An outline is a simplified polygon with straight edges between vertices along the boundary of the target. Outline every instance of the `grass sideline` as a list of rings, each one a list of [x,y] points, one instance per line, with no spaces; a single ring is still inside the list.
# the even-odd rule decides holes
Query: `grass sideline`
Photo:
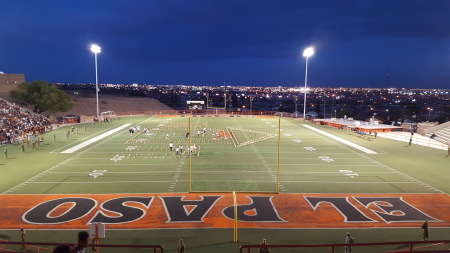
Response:
[[[39,194],[139,192],[186,192],[188,188],[187,158],[177,157],[168,151],[167,143],[162,132],[155,136],[135,137],[152,143],[131,143],[127,130],[107,137],[73,154],[60,154],[61,151],[126,123],[157,129],[163,122],[172,135],[170,142],[185,143],[185,126],[187,118],[169,117],[137,117],[116,119],[111,123],[101,123],[77,125],[78,131],[66,139],[65,134],[71,127],[63,127],[44,135],[44,144],[32,151],[28,146],[24,154],[19,146],[8,145],[8,158],[1,161],[0,191],[9,194]],[[359,138],[341,130],[316,125],[312,126],[375,151],[376,155],[364,155],[347,146],[306,130],[299,121],[282,119],[281,150],[281,192],[324,193],[433,193],[437,190],[448,194],[450,189],[445,176],[449,167],[450,161],[445,151],[418,146],[409,147],[404,143],[384,139],[368,140]],[[221,252],[238,252],[238,244],[256,244],[266,237],[270,244],[317,243],[340,243],[344,241],[345,232],[350,231],[358,242],[400,241],[421,240],[420,228],[357,229],[335,229],[242,229],[239,234],[240,243],[231,243],[233,233],[232,229],[173,229],[108,231],[108,238],[101,243],[162,244],[168,252],[174,250],[178,239],[183,238],[187,244],[187,249],[202,253],[214,250]],[[194,186],[203,191],[226,191],[238,187],[245,191],[270,191],[274,188],[273,177],[277,143],[276,138],[269,138],[234,149],[230,139],[198,144],[202,147],[199,158],[193,158]],[[92,180],[87,174],[95,169],[102,170],[120,162],[115,163],[109,160],[115,156],[128,155],[127,162],[153,164],[161,182],[143,186],[137,183],[126,187],[108,187],[92,184],[85,188],[62,184],[68,179],[77,182]],[[207,122],[208,134],[214,129],[220,129],[227,126],[243,130],[234,132],[241,142],[257,140],[262,136],[277,133],[277,118],[229,118],[213,123],[217,118],[191,118],[191,125],[198,128]],[[399,173],[411,177],[418,182],[404,185],[389,181],[390,176],[380,175],[365,177],[388,180],[379,187],[360,186],[351,184],[354,180],[329,170],[340,165],[355,171],[359,169],[361,178],[364,172],[361,168],[368,166],[393,169]],[[28,232],[30,241],[39,241],[74,242],[76,231],[33,230]],[[333,158],[333,162],[327,163],[317,159],[317,155],[305,150],[306,146],[320,147],[323,156]],[[444,235],[449,232],[447,228],[431,228],[430,235],[431,239],[449,239]],[[19,240],[19,230],[0,230],[0,239]],[[126,152],[124,148],[130,146],[148,147],[149,144],[154,149]],[[124,176],[129,180],[145,180],[145,173],[135,170],[143,174]],[[44,180],[55,183],[47,185],[29,183],[31,179],[35,181]],[[177,173],[180,183],[170,188]],[[311,172],[322,172],[329,177],[318,176]],[[102,180],[115,179],[104,177],[97,177]],[[58,173],[45,173],[50,169]],[[344,183],[330,185],[332,181]]]

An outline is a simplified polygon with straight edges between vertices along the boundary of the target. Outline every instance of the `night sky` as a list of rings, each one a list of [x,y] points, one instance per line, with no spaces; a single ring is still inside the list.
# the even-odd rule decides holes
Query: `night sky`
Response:
[[[306,58],[302,56],[302,51],[309,46],[315,46],[316,53],[308,60],[308,85],[316,87],[361,87],[450,88],[450,0],[315,0],[307,1],[271,0],[46,0],[0,0],[0,71],[7,73],[25,73],[27,81],[44,80],[51,82],[78,83],[95,82],[94,54],[89,51],[90,43],[96,43],[102,47],[102,52],[98,55],[99,83],[213,85],[284,86],[304,86]]]

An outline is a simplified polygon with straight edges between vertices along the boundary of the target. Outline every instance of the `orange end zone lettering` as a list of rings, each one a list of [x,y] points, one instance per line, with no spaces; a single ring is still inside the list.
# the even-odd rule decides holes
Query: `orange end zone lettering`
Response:
[[[234,211],[232,194],[173,194],[161,194],[53,195],[0,195],[2,210],[0,214],[0,229],[14,229],[21,227],[32,229],[85,229],[89,223],[96,222],[105,223],[108,229],[159,228],[233,228]],[[275,194],[257,194],[237,193],[239,227],[244,228],[353,228],[376,227],[418,227],[426,218],[433,227],[450,227],[450,215],[447,211],[450,206],[450,197],[445,194]]]

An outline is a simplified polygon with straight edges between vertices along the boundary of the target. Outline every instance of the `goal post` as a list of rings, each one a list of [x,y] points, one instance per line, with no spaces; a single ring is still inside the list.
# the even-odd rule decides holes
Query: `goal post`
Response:
[[[188,147],[197,147],[193,153],[189,151],[186,157],[188,161],[188,192],[195,193],[219,192],[226,193],[239,192],[280,193],[280,186],[281,118],[268,119],[264,121],[255,118],[217,117],[188,117],[187,127],[189,135],[187,139]],[[207,134],[199,131],[207,125]],[[277,155],[267,155],[270,150]],[[261,123],[270,123],[270,128]]]
[[[213,106],[219,104],[217,103],[213,103],[213,105],[210,105],[210,100],[209,93],[207,93],[207,101],[206,99],[207,103],[206,108],[209,109],[215,109],[216,113],[216,115],[219,109],[222,110],[226,110],[227,104],[227,95],[228,94],[224,93],[224,99],[223,106]]]
[[[233,241],[236,242],[238,241],[238,217],[237,204],[236,193],[237,192],[233,191],[233,197],[234,215],[234,234]]]
[[[106,119],[111,119],[116,118],[116,115],[114,111],[104,111],[106,112],[101,112],[101,119],[108,118]]]

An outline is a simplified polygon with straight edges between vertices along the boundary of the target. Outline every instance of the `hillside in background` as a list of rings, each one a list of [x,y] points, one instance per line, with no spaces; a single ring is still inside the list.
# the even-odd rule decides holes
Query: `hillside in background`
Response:
[[[99,96],[99,112],[112,111],[116,112],[114,113],[125,112],[151,111],[174,110],[155,99],[144,97],[126,97],[104,96]],[[91,116],[96,114],[96,98],[78,98],[73,98],[74,106],[69,111],[61,113],[57,113],[56,116],[71,115],[82,115]]]
[[[174,110],[155,99],[146,97],[125,97],[106,95],[99,95],[99,112],[112,111],[116,112],[114,113],[127,112],[159,111],[169,111]],[[87,98],[73,97],[73,107],[66,112],[55,113],[57,114],[54,116],[76,115],[95,116],[96,112],[96,98]],[[0,93],[0,97],[5,99],[11,102],[13,102],[11,98],[8,93]],[[42,113],[45,115],[47,113]]]

